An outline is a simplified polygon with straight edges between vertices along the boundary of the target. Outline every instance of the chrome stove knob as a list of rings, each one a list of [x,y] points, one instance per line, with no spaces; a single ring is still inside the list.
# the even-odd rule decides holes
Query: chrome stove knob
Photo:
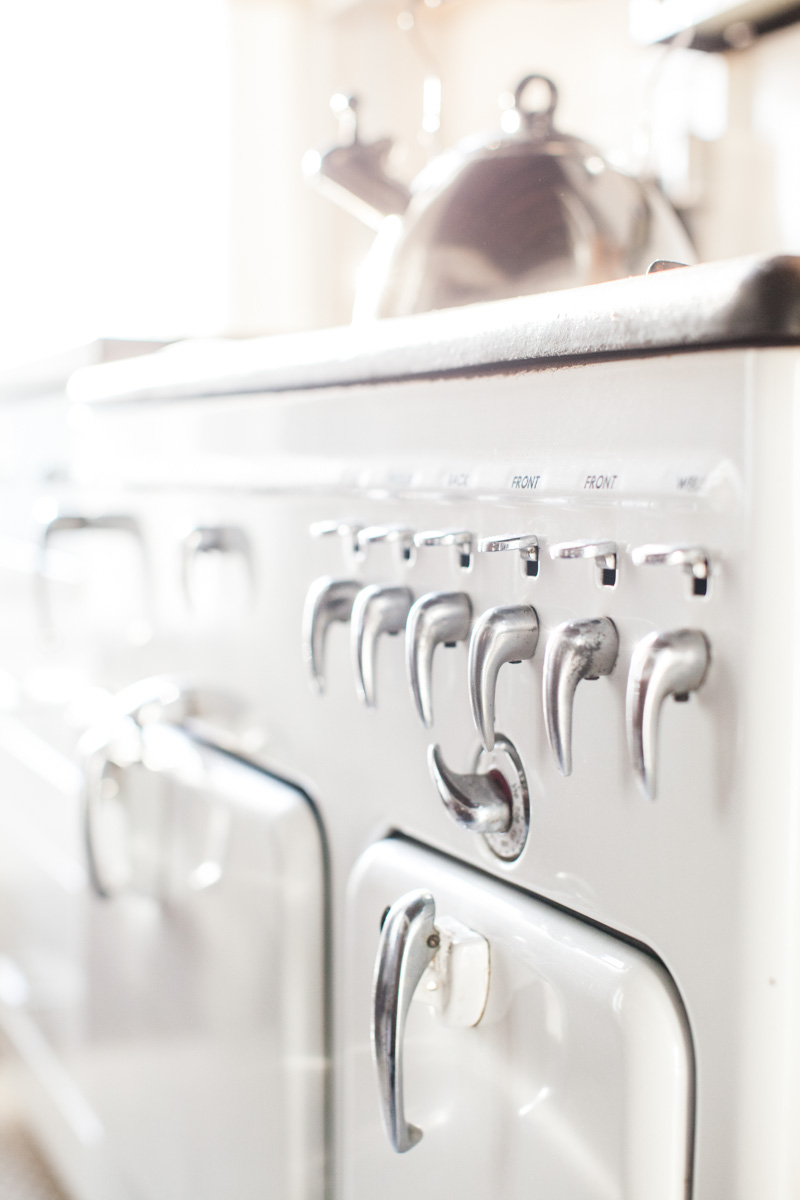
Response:
[[[545,651],[543,678],[544,712],[547,737],[561,773],[567,777],[572,771],[572,730],[574,695],[580,680],[593,680],[612,672],[617,658],[619,639],[615,625],[608,617],[563,623],[550,634]]]
[[[635,648],[629,670],[626,703],[626,713],[629,743],[635,772],[641,788],[647,798],[655,800],[658,756],[657,738],[660,712],[664,701],[671,694],[678,700],[684,700],[704,683],[710,663],[710,645],[704,634],[697,630],[683,629],[666,633],[654,633],[642,640]]]
[[[398,634],[404,629],[413,600],[412,592],[408,587],[372,585],[362,588],[358,593],[353,604],[351,627],[351,641],[357,692],[367,707],[374,708],[376,691],[375,674],[377,643],[381,634]]]
[[[493,750],[495,738],[495,697],[497,677],[501,666],[506,663],[516,663],[533,657],[538,642],[539,624],[535,609],[531,605],[500,606],[487,610],[478,618],[470,637],[468,660],[469,692],[474,723],[486,751]]]
[[[328,628],[334,621],[345,622],[350,621],[354,601],[362,585],[356,581],[336,579],[325,575],[313,582],[307,594],[303,614],[303,657],[309,672],[311,685],[319,694],[323,694],[325,689],[324,654]]]
[[[603,586],[614,586],[616,582],[618,562],[616,542],[605,540],[577,540],[550,545],[549,552],[551,559],[571,559],[586,558],[594,560],[599,574],[599,583]]]
[[[432,691],[431,681],[433,656],[436,646],[441,643],[451,646],[468,638],[472,614],[470,597],[464,592],[433,592],[420,597],[414,604],[409,612],[406,629],[406,659],[409,682],[416,709],[425,727],[429,728],[433,722]]]

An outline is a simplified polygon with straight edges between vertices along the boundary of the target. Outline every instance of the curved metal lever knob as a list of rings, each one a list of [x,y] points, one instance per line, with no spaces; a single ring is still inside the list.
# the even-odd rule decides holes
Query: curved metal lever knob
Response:
[[[430,893],[421,890],[405,894],[390,908],[383,925],[376,962],[373,990],[372,1040],[383,1122],[392,1148],[398,1153],[406,1152],[419,1142],[423,1135],[420,1129],[407,1122],[404,1109],[403,1042],[406,1019],[414,993],[424,972],[436,953],[440,939],[435,927],[435,903]]]
[[[358,558],[362,557],[358,545],[358,536],[363,527],[360,523],[352,521],[330,520],[325,520],[312,523],[309,527],[309,532],[312,537],[317,538],[328,537],[334,535],[338,536],[345,541],[353,555]]]
[[[530,604],[492,608],[483,613],[474,626],[470,640],[468,660],[469,688],[473,719],[483,745],[487,751],[494,747],[495,690],[498,672],[502,664],[533,658],[538,641],[539,625],[536,612]]]
[[[505,833],[510,829],[512,821],[512,803],[508,791],[494,774],[486,773],[456,774],[445,765],[439,745],[431,745],[428,749],[428,764],[431,775],[445,805],[457,823],[473,832],[484,834]]]
[[[335,579],[325,576],[316,580],[309,589],[304,606],[303,621],[303,656],[309,670],[312,686],[320,695],[325,691],[324,652],[328,627],[335,621],[347,622],[351,617],[354,600],[362,585],[355,581]]]
[[[429,728],[433,722],[431,674],[434,649],[439,643],[454,644],[468,638],[472,614],[472,606],[469,596],[462,592],[429,593],[416,600],[409,612],[406,629],[406,659],[409,682],[416,709],[425,727]]]
[[[244,561],[246,568],[252,597],[254,577],[251,542],[245,531],[237,526],[206,526],[193,528],[186,536],[183,543],[182,566],[182,579],[185,598],[188,606],[193,607],[191,580],[191,566],[197,555],[210,553],[239,554]]]
[[[382,633],[396,634],[404,629],[413,598],[411,590],[403,586],[391,586],[371,585],[360,590],[353,604],[351,625],[352,637],[352,649],[357,691],[360,699],[369,707],[375,707],[375,667],[377,640]]]
[[[563,623],[550,634],[545,651],[543,679],[544,712],[547,737],[561,773],[567,777],[572,771],[572,729],[574,696],[578,683],[584,679],[593,679],[612,673],[618,653],[619,639],[615,625],[608,617]]]
[[[626,703],[628,734],[634,769],[643,792],[650,800],[656,797],[657,746],[658,724],[661,707],[666,697],[672,694],[678,699],[685,699],[704,682],[710,662],[710,645],[704,634],[698,630],[684,629],[666,633],[655,633],[642,640],[635,648],[630,665]]]

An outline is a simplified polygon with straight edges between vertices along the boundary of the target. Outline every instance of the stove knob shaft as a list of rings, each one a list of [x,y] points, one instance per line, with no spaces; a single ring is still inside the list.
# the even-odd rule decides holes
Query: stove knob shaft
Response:
[[[710,556],[704,548],[698,546],[644,545],[631,549],[631,558],[634,565],[665,565],[682,567],[689,577],[692,596],[707,596],[711,572]]]
[[[324,653],[328,627],[335,621],[346,622],[350,620],[355,598],[361,589],[361,584],[352,580],[342,580],[325,576],[316,580],[309,589],[305,603],[303,617],[303,657],[309,671],[312,687],[321,695],[325,689]]]
[[[470,640],[468,659],[469,688],[473,719],[484,748],[488,751],[493,750],[495,739],[495,697],[497,677],[501,666],[506,663],[516,663],[533,657],[538,642],[539,624],[535,609],[529,605],[493,607],[483,613],[474,626]]]
[[[549,552],[551,559],[571,559],[586,558],[594,560],[599,574],[598,582],[603,586],[612,586],[616,585],[618,561],[616,542],[604,540],[579,540],[550,545]]]
[[[351,627],[352,647],[357,693],[367,707],[374,708],[376,703],[375,664],[378,638],[383,634],[398,634],[404,629],[413,600],[412,592],[408,587],[373,585],[360,589],[353,604]]]
[[[572,731],[575,690],[582,679],[593,680],[612,673],[617,658],[619,639],[615,625],[608,617],[563,623],[549,637],[545,652],[543,678],[543,689],[545,724],[548,740],[562,775],[570,776],[572,768]]]
[[[458,529],[446,529],[448,530],[425,531],[414,536],[414,545],[418,548],[447,546],[455,549],[459,567],[463,570],[469,570],[472,563],[474,536],[470,531]]]
[[[511,551],[516,552],[519,556],[523,572],[527,576],[537,577],[539,570],[539,542],[537,536],[532,534],[506,534],[495,535],[481,539],[478,545],[479,553],[493,553]]]
[[[406,657],[409,682],[416,709],[425,727],[429,729],[433,722],[432,693],[432,665],[434,650],[439,643],[451,646],[468,638],[472,615],[472,606],[469,596],[463,592],[433,592],[420,597],[413,605],[409,613],[406,629]]]
[[[654,633],[639,642],[634,651],[629,670],[626,704],[628,735],[634,770],[641,788],[647,798],[655,800],[656,790],[658,722],[663,701],[670,695],[682,701],[702,685],[707,675],[711,657],[709,641],[699,630],[684,629],[665,633]]]
[[[389,524],[363,528],[356,534],[356,544],[359,557],[365,557],[367,549],[371,544],[385,542],[393,543],[397,548],[401,562],[408,565],[413,561],[414,541],[414,531],[406,526]]]

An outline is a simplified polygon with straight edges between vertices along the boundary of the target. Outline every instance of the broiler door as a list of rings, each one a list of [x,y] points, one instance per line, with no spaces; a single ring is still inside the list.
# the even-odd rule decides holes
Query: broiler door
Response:
[[[378,843],[362,857],[354,873],[349,896],[348,1043],[345,1072],[344,1195],[350,1200],[440,1200],[445,1196],[468,1200],[684,1200],[689,1190],[693,1077],[691,1046],[682,1005],[667,972],[650,956],[617,938],[497,880],[398,838]]]

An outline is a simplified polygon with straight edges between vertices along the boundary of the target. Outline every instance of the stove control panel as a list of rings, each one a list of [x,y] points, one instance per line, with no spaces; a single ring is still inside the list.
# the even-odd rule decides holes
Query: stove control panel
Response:
[[[682,702],[704,684],[711,660],[710,640],[701,630],[689,627],[658,630],[636,641],[627,665],[621,663],[619,622],[606,615],[571,618],[541,634],[539,612],[530,602],[480,607],[472,589],[426,591],[418,597],[407,583],[361,583],[353,579],[324,576],[311,583],[306,600],[303,626],[303,652],[315,690],[323,691],[326,632],[333,621],[350,622],[353,671],[358,697],[371,709],[378,704],[377,651],[381,636],[405,634],[405,662],[413,707],[426,730],[434,724],[434,662],[437,649],[468,643],[466,682],[473,722],[484,755],[492,755],[498,743],[511,745],[496,733],[497,682],[502,668],[542,656],[541,714],[546,740],[561,776],[570,776],[573,769],[573,715],[578,685],[627,670],[625,721],[631,769],[644,796],[654,800],[658,790],[658,743],[661,710],[670,696]],[[688,582],[688,602],[708,596],[712,556],[701,545],[647,544],[626,550],[615,541],[602,538],[550,542],[529,531],[482,537],[462,527],[416,532],[407,524],[369,524],[346,520],[327,520],[312,524],[312,536],[340,536],[347,560],[363,565],[371,546],[387,542],[396,549],[395,563],[406,579],[414,580],[417,551],[450,549],[457,573],[473,571],[476,555],[510,553],[518,556],[522,578],[536,580],[537,595],[542,596],[548,568],[542,564],[585,560],[600,590],[619,587],[621,561],[627,556],[632,567],[680,566]],[[486,834],[506,836],[512,823],[510,795],[524,769],[479,766],[463,775],[447,767],[440,747],[430,746],[429,772],[449,812],[463,827]]]

